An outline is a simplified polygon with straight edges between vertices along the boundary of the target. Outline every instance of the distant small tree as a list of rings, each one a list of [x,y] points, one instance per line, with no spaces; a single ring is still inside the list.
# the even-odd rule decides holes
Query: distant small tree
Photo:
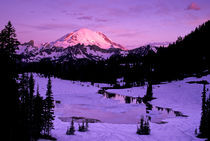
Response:
[[[140,124],[139,128],[137,124],[137,132],[136,133],[140,135],[144,134],[143,133],[143,131],[144,125],[143,127],[144,122],[144,118],[141,118],[140,120]]]
[[[180,36],[178,37],[176,42],[179,43],[184,39]]]
[[[194,134],[195,132],[196,137],[198,133],[197,134],[197,129],[196,127]]]
[[[152,82],[148,82],[147,90],[146,95],[150,98],[154,97],[153,96],[152,86]]]
[[[79,128],[78,131],[83,132],[89,131],[88,130],[88,121],[86,119],[86,125],[83,120],[82,125],[79,124]]]
[[[86,119],[85,124],[87,131],[89,126],[88,124],[88,120],[87,121]]]
[[[68,128],[66,134],[69,135],[74,135],[75,131],[74,123],[73,119],[72,119],[70,128]]]
[[[150,128],[148,118],[145,122],[144,120],[144,133],[145,135],[149,135],[150,133]]]
[[[152,82],[148,82],[146,94],[143,98],[144,103],[145,103],[152,100],[153,98],[152,84]]]
[[[149,121],[147,118],[144,122],[144,120],[143,116],[140,120],[140,125],[138,126],[137,124],[137,132],[136,133],[140,135],[149,135],[150,134],[150,130]]]

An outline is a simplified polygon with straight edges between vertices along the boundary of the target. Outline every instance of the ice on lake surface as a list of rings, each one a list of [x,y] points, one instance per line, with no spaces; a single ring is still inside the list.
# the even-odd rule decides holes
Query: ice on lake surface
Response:
[[[182,141],[202,140],[195,137],[194,132],[195,128],[198,128],[200,120],[201,106],[201,95],[203,86],[200,84],[190,84],[185,82],[203,80],[210,80],[210,76],[206,76],[201,78],[188,78],[181,81],[175,81],[168,83],[156,85],[153,86],[153,91],[154,95],[157,99],[152,100],[149,104],[141,103],[136,102],[138,97],[142,97],[146,91],[146,87],[136,87],[125,89],[109,89],[106,91],[112,94],[101,95],[97,92],[103,87],[105,87],[109,84],[97,84],[93,86],[88,82],[84,82],[64,80],[56,78],[52,78],[52,89],[55,101],[55,115],[56,117],[54,123],[56,129],[51,132],[57,139],[62,141],[71,139],[72,140],[109,140],[132,140],[140,140],[151,141],[155,140],[170,141]],[[91,120],[98,120],[98,122],[90,123],[90,128],[88,133],[81,134],[77,132],[75,136],[66,136],[65,133],[71,117],[84,118]],[[150,127],[151,125],[151,135],[145,137],[136,135],[136,126],[142,115],[144,116],[151,117]],[[41,77],[35,74],[36,85],[39,84],[40,92],[43,97],[46,94],[47,78]],[[206,88],[210,89],[209,84]]]
[[[78,82],[80,81],[75,82],[66,80],[60,80],[52,77],[52,89],[55,100],[55,110],[56,114],[59,118],[78,117],[83,117],[91,119],[96,119],[104,123],[125,124],[137,124],[142,116],[149,117],[151,120],[151,122],[161,123],[163,119],[170,118],[175,118],[176,116],[172,110],[168,111],[164,108],[158,108],[154,106],[149,103],[145,104],[143,101],[138,101],[138,97],[134,97],[121,95],[113,93],[98,94],[100,90],[103,85],[97,84],[101,87],[96,87],[91,85],[87,82]],[[39,84],[43,96],[45,93],[46,85],[42,84]],[[41,82],[36,83],[47,83],[47,78],[41,77],[40,76],[38,82],[41,78]]]

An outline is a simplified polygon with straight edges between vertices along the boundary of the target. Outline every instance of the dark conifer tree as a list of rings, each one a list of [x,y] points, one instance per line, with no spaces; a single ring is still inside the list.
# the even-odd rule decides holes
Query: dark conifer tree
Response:
[[[5,115],[7,115],[6,120],[8,120],[7,125],[4,129],[6,132],[6,136],[7,140],[12,141],[27,141],[37,139],[40,135],[40,133],[43,129],[43,100],[37,92],[36,98],[34,95],[34,81],[32,73],[29,79],[28,73],[23,73],[19,79],[16,71],[16,67],[17,57],[15,52],[19,43],[16,38],[15,30],[10,21],[0,33],[0,66],[4,66],[4,69],[1,69],[0,78],[0,87],[1,91],[6,98],[5,99],[8,105],[6,111]],[[51,86],[48,86],[48,91],[46,100],[47,106],[44,107],[53,107],[53,102],[52,95]],[[50,130],[52,126],[52,122],[48,122],[50,126]],[[46,112],[52,114],[52,110]],[[52,102],[50,106],[50,98]],[[9,85],[9,90],[8,88]],[[48,118],[51,119],[53,118]]]
[[[38,137],[40,137],[42,131],[44,126],[44,103],[43,99],[40,95],[39,91],[39,87],[37,84],[37,93],[35,97],[34,98],[34,106],[33,104],[34,110],[33,126],[34,130],[34,136],[37,140]]]
[[[28,74],[26,73],[22,73],[20,78],[19,81],[20,79],[19,88],[19,94],[21,103],[23,106],[27,106],[26,105],[28,99],[29,93],[29,88],[28,90],[29,86],[28,79],[29,81]]]
[[[10,62],[5,62],[7,66],[12,64],[7,64],[10,63],[14,64],[15,62],[16,64],[16,56],[15,51],[17,50],[17,46],[20,44],[16,37],[16,35],[15,30],[10,21],[8,23],[2,31],[1,30],[0,37],[0,45],[1,57],[4,57],[1,59],[6,60]],[[10,72],[13,71],[15,70],[10,70]]]
[[[143,116],[140,120],[140,126],[137,125],[137,132],[136,133],[140,135],[149,135],[150,133],[150,128],[148,119],[144,120]]]
[[[149,135],[150,133],[149,121],[147,120],[145,121],[144,122],[144,128],[143,126],[144,133],[145,135]]]
[[[208,131],[207,130],[207,112],[206,97],[206,84],[203,85],[202,100],[202,109],[201,118],[199,130],[200,131],[200,135],[198,136],[205,137],[206,137]]]
[[[34,80],[33,75],[31,72],[29,79],[29,98],[31,105],[32,105],[33,105],[34,89]],[[30,108],[31,113],[33,113],[33,111],[32,106]]]
[[[0,33],[0,63],[1,69],[0,78],[0,83],[1,95],[5,97],[4,100],[7,101],[7,107],[5,115],[7,115],[6,120],[8,120],[7,125],[8,126],[3,129],[8,132],[7,133],[7,139],[9,140],[13,140],[13,141],[17,140],[22,137],[21,136],[19,127],[21,127],[20,122],[21,118],[18,115],[20,115],[19,107],[18,86],[16,82],[17,76],[15,67],[16,59],[15,50],[17,49],[17,45],[19,45],[19,43],[16,37],[16,35],[15,30],[10,21],[9,21],[7,25],[5,27]],[[18,116],[14,119],[14,115]]]
[[[25,138],[22,140],[30,140],[31,136],[31,132],[30,117],[30,111],[29,104],[30,106],[29,99],[29,78],[27,73],[23,73],[21,76],[19,86],[20,103],[20,108],[21,114],[20,114],[22,121],[21,121],[23,133],[24,134],[23,138]]]
[[[150,102],[153,98],[152,83],[151,82],[148,82],[146,94],[143,98],[143,102],[146,103],[148,103],[149,100]]]
[[[210,94],[209,96],[206,103],[207,107],[206,105],[207,111],[207,119],[206,117],[207,121],[207,126],[206,124],[207,128],[207,135],[208,141],[210,141],[210,134],[208,133],[210,130]]]
[[[74,122],[72,118],[71,124],[69,129],[68,127],[66,134],[69,135],[74,135],[75,131]]]
[[[88,130],[89,125],[88,124],[88,120],[86,120],[85,123],[86,130]]]
[[[152,82],[148,82],[147,90],[146,94],[151,100],[153,97],[152,84]]]
[[[29,115],[28,119],[29,123],[28,122],[29,126],[30,136],[32,137],[34,133],[33,134],[34,130],[33,119],[34,121],[33,117],[34,119],[34,106],[33,108],[34,104],[33,102],[34,98],[33,100],[34,96],[34,81],[33,74],[31,73],[28,81],[29,85],[29,93],[27,101],[28,100],[27,104],[28,102],[28,104],[27,108],[28,106],[27,112],[28,110],[28,117]]]
[[[144,118],[141,118],[140,120],[140,124],[139,128],[137,124],[137,132],[136,133],[140,135],[144,134],[143,133],[143,128]]]
[[[83,132],[89,131],[88,130],[88,123],[87,119],[84,123],[84,121],[82,121],[82,125],[79,124],[79,128],[78,131]]]
[[[52,90],[52,86],[50,76],[48,79],[47,89],[45,103],[45,134],[49,136],[50,136],[50,132],[53,128],[54,129],[53,123],[54,117],[54,102]]]

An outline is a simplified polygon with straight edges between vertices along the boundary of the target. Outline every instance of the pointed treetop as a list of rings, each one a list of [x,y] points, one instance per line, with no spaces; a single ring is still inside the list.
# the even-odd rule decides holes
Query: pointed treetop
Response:
[[[37,82],[37,96],[40,96],[39,89],[39,84]]]

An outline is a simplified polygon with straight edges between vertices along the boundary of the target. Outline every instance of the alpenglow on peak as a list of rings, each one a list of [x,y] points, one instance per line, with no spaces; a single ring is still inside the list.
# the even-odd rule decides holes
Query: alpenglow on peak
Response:
[[[91,45],[95,45],[103,49],[115,48],[119,48],[123,50],[125,50],[125,48],[123,46],[112,41],[105,35],[103,33],[94,31],[86,28],[82,28],[80,29],[75,31],[67,34],[55,41],[50,43],[52,45],[50,46],[62,47],[67,48],[65,47],[73,46],[77,44],[84,44],[86,46]]]

